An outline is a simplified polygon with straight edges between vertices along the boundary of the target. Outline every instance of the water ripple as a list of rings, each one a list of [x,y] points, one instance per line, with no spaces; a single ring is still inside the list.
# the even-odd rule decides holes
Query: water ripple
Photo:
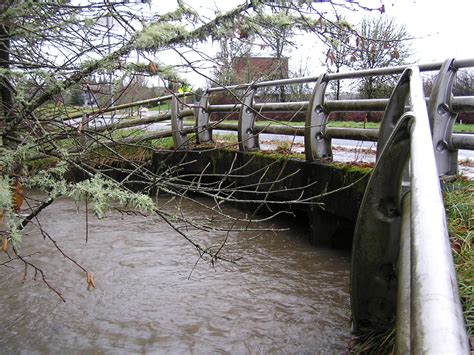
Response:
[[[0,274],[2,289],[0,296],[1,330],[0,347],[2,353],[164,353],[320,353],[344,353],[350,335],[348,282],[349,259],[347,255],[331,250],[314,248],[305,241],[305,230],[265,234],[256,238],[254,233],[231,233],[227,252],[243,257],[238,264],[217,263],[214,268],[205,262],[199,262],[188,280],[197,259],[196,251],[158,218],[135,216],[123,220],[120,215],[111,214],[105,221],[90,218],[89,243],[85,244],[85,228],[83,206],[76,207],[71,201],[60,200],[46,210],[41,219],[43,225],[68,253],[93,272],[97,282],[97,289],[87,292],[85,274],[66,261],[31,227],[21,249],[24,254],[41,251],[30,258],[47,272],[48,280],[64,294],[68,302],[62,304],[39,280],[34,282],[32,270],[28,273],[26,284],[22,284],[23,268],[18,262],[13,270],[4,268]],[[212,243],[222,240],[223,234],[198,235],[202,243]],[[191,212],[197,216],[203,212],[197,209]]]

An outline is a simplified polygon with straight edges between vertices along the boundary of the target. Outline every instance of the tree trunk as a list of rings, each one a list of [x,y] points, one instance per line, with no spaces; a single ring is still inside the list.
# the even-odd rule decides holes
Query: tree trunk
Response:
[[[276,41],[276,58],[278,61],[279,68],[279,72],[278,79],[283,79],[284,74],[283,69],[282,57],[284,44],[284,38],[277,38]],[[279,86],[279,102],[285,102],[286,100],[286,92],[285,87],[286,86],[283,85]]]
[[[4,145],[3,138],[7,125],[12,120],[13,98],[10,85],[6,74],[0,77],[0,134],[1,140],[0,145]],[[9,29],[8,25],[4,23],[5,24],[0,25],[0,69],[8,70],[10,66],[10,46]]]

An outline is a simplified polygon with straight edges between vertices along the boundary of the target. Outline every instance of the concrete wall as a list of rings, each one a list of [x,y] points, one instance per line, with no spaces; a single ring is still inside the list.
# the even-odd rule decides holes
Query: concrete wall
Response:
[[[368,179],[370,170],[339,164],[332,164],[310,163],[297,159],[286,159],[279,155],[270,155],[259,152],[251,153],[244,153],[220,149],[220,150],[169,152],[158,152],[154,154],[152,163],[153,169],[157,172],[167,167],[181,165],[181,174],[200,174],[204,171],[203,177],[209,181],[216,178],[208,175],[215,174],[221,175],[228,174],[226,182],[231,182],[241,186],[246,185],[259,184],[259,191],[270,191],[271,200],[284,201],[289,201],[289,204],[268,204],[272,210],[283,208],[306,213],[308,217],[310,229],[309,237],[313,243],[328,246],[350,248],[355,224],[359,208]],[[266,206],[259,204],[246,203],[239,206],[261,213],[269,212]],[[238,198],[245,200],[255,199],[257,195],[250,193],[239,193]],[[314,204],[302,204],[297,201],[321,195],[322,196],[314,200]]]

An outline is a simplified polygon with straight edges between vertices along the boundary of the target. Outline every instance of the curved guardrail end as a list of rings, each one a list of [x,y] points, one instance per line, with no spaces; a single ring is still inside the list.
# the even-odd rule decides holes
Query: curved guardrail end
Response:
[[[410,77],[410,70],[405,70],[402,74],[397,84],[392,93],[382,119],[379,131],[379,135],[377,143],[377,147],[376,160],[378,160],[399,119],[406,110],[406,106],[409,95]]]
[[[355,331],[365,327],[389,325],[395,317],[397,289],[396,265],[399,251],[399,240],[401,224],[400,182],[407,163],[410,149],[410,116],[404,115],[397,123],[391,135],[387,140],[383,151],[378,160],[370,178],[364,195],[357,220],[353,242],[351,272],[351,302]]]
[[[332,160],[331,139],[326,134],[326,127],[329,115],[324,106],[324,98],[326,89],[329,82],[327,74],[323,74],[318,78],[310,100],[307,114],[305,122],[305,133],[304,137],[305,147],[305,155],[307,161],[314,161],[324,159]]]
[[[182,132],[184,127],[183,119],[179,113],[178,100],[176,96],[173,96],[171,103],[171,117],[172,135],[175,149],[184,149],[189,141],[186,134]]]
[[[255,89],[251,89],[245,93],[242,104],[240,110],[240,115],[238,125],[238,133],[239,151],[250,151],[259,149],[259,138],[255,131],[254,125],[256,116],[254,108],[254,101]]]
[[[196,139],[198,144],[212,141],[212,130],[208,128],[209,122],[209,117],[210,115],[208,110],[209,104],[209,93],[206,91],[200,100],[198,109],[197,110],[198,112],[196,116]]]
[[[458,173],[457,154],[457,150],[453,146],[452,138],[453,128],[457,115],[452,109],[451,98],[452,88],[457,70],[456,64],[454,59],[448,59],[443,64],[440,69],[431,94],[430,96],[429,113],[435,156],[439,175],[454,175]]]

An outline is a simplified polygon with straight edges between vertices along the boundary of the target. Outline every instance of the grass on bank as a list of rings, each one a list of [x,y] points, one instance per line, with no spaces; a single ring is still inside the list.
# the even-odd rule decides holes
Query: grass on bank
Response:
[[[169,102],[165,102],[167,103],[163,103],[157,106],[148,108],[149,111],[157,112],[161,112],[168,111],[171,109],[170,104]]]
[[[150,160],[154,151],[161,150],[174,150],[174,143],[172,137],[165,137],[157,139],[145,140],[134,143],[128,143],[121,145],[115,145],[110,149],[106,147],[109,144],[119,141],[123,139],[138,138],[145,135],[148,135],[153,132],[138,128],[118,130],[111,133],[102,132],[100,137],[96,137],[98,141],[86,143],[91,145],[87,149],[89,158],[97,163],[101,163],[110,162],[116,160],[120,160],[120,157],[133,161],[145,161]],[[67,150],[73,150],[73,151],[85,143],[80,137],[74,137],[61,140],[57,142],[58,147]],[[33,165],[38,166],[35,162]]]
[[[443,191],[444,199],[447,218],[450,241],[456,269],[460,295],[469,336],[474,337],[474,234],[473,230],[474,224],[474,181],[460,178],[453,182],[445,183]]]

